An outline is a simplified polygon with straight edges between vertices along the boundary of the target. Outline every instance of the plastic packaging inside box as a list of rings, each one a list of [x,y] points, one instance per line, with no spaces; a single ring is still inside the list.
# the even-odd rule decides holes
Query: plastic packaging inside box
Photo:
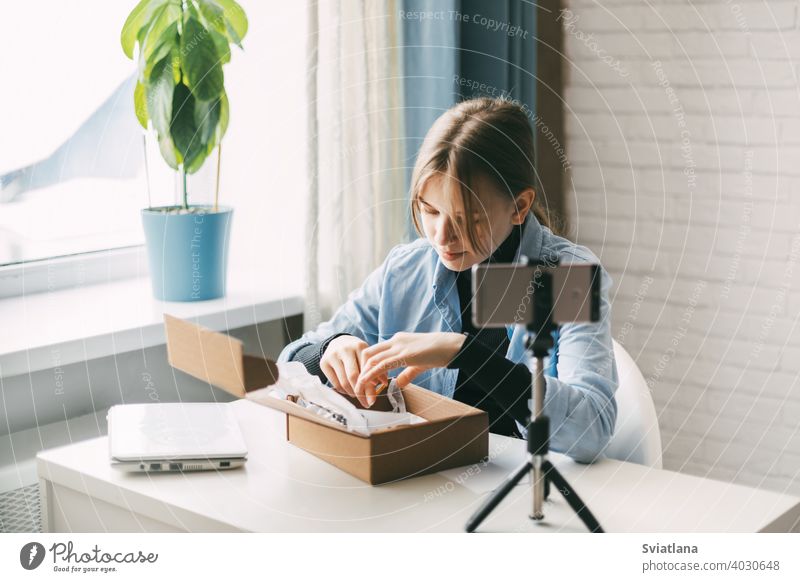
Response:
[[[327,420],[338,423],[349,431],[367,436],[376,430],[402,425],[425,423],[425,419],[417,415],[407,412],[402,392],[393,379],[390,383],[386,395],[392,406],[392,411],[371,410],[359,408],[332,388],[324,385],[318,377],[309,373],[300,362],[282,362],[277,364],[279,370],[278,381],[271,386],[248,393],[248,399],[260,401],[264,398],[275,398],[292,401],[312,413]]]

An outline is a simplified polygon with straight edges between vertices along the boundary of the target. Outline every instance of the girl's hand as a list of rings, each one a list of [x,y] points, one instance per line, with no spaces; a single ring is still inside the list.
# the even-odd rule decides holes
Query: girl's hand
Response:
[[[361,371],[363,360],[362,355],[368,344],[359,338],[351,335],[343,335],[336,338],[329,343],[320,361],[320,368],[331,383],[336,391],[351,396],[356,396],[355,387]],[[361,403],[366,405],[365,400]]]
[[[363,397],[369,407],[376,401],[375,390],[388,376],[389,370],[401,367],[407,368],[395,378],[398,386],[402,388],[409,384],[414,378],[427,369],[446,367],[460,350],[466,338],[463,334],[443,332],[429,333],[411,333],[401,332],[396,334],[389,340],[364,349],[362,353],[363,363],[360,376],[354,387],[356,395],[363,404]]]

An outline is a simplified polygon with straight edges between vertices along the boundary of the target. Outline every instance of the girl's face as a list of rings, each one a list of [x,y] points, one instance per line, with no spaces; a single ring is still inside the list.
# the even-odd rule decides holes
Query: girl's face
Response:
[[[533,200],[533,191],[529,190],[518,198],[519,207],[506,195],[499,191],[490,181],[480,177],[475,182],[475,192],[471,193],[473,210],[472,220],[475,228],[476,237],[486,251],[482,253],[477,249],[471,248],[466,229],[465,217],[457,182],[454,177],[438,175],[428,179],[417,198],[417,203],[424,233],[447,268],[454,271],[464,271],[486,260],[508,236],[515,224],[522,224]]]

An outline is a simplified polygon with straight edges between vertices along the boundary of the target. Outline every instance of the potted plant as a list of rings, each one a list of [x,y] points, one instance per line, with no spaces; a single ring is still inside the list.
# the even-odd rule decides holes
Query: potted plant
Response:
[[[190,301],[216,298],[225,295],[228,249],[232,208],[218,206],[221,142],[228,126],[229,110],[222,67],[231,57],[230,44],[240,46],[249,25],[243,9],[233,0],[141,0],[128,16],[121,33],[122,49],[129,58],[134,59],[134,49],[138,47],[136,58],[138,65],[137,80],[133,96],[137,119],[146,131],[151,126],[163,158],[170,167],[180,173],[183,189],[183,204],[178,206],[148,207],[142,213],[153,291],[157,299],[173,301]],[[186,176],[199,170],[216,147],[217,151],[216,193],[213,205],[189,205]]]

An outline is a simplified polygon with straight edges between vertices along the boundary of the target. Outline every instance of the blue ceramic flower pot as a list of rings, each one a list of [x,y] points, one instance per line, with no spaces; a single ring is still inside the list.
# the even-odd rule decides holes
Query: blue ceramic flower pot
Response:
[[[145,235],[153,293],[156,299],[168,301],[195,301],[219,298],[225,295],[230,232],[233,208],[219,206],[215,213],[211,206],[192,206],[196,209],[204,209],[207,213],[189,214],[172,214],[165,212],[169,207],[157,207],[142,210],[142,219]]]

